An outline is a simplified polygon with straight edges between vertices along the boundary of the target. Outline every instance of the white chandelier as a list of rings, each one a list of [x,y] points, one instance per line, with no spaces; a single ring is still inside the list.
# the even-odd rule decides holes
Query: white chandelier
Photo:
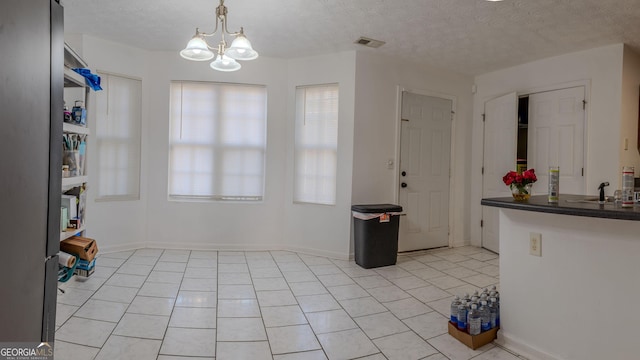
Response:
[[[210,65],[211,69],[228,72],[239,70],[242,66],[235,60],[252,60],[258,58],[258,53],[252,48],[251,44],[244,34],[242,26],[239,32],[229,32],[227,28],[227,8],[224,4],[224,0],[220,0],[220,4],[216,9],[216,19],[215,28],[212,33],[207,33],[201,32],[196,27],[196,33],[188,43],[185,49],[180,51],[180,55],[187,60],[200,61],[207,61],[216,56],[212,50],[217,50],[217,57]],[[220,26],[221,40],[218,44],[217,48],[209,46],[205,40],[205,37],[214,36],[218,30],[219,22]],[[228,48],[224,37],[225,33],[231,36],[236,36]]]

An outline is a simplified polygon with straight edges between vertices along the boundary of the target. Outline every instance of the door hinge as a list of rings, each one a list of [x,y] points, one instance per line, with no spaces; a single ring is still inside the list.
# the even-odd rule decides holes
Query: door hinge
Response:
[[[483,227],[483,220],[481,220],[480,223],[480,227]]]
[[[481,170],[481,174],[484,175],[484,167],[482,167]]]
[[[581,176],[584,176],[584,168],[582,168],[581,171]]]
[[[583,110],[587,109],[586,108],[586,104],[587,104],[586,100],[584,100],[582,101],[583,105]]]
[[[482,121],[485,122],[485,114],[482,114]]]

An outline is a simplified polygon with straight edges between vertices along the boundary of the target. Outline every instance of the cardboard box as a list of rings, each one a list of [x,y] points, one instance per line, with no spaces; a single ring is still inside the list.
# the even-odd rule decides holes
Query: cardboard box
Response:
[[[67,239],[60,242],[60,250],[66,252],[70,254],[77,254],[80,259],[90,261],[94,259],[98,251],[97,242],[93,239],[77,236]]]
[[[493,341],[497,336],[498,327],[492,329],[473,336],[464,331],[459,330],[456,325],[448,321],[448,330],[449,334],[472,349],[474,350],[487,344]]]

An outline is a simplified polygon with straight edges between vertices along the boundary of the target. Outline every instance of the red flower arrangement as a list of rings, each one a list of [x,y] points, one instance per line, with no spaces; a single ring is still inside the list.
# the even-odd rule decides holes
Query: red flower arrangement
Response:
[[[503,182],[507,185],[513,190],[515,187],[522,194],[528,194],[527,185],[532,184],[537,181],[534,169],[529,169],[521,173],[513,171],[509,171],[503,178]]]

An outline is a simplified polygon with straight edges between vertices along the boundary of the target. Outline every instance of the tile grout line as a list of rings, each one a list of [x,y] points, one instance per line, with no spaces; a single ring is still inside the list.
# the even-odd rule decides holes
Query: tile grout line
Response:
[[[449,298],[453,296],[450,291],[459,287],[466,286],[468,285],[478,289],[484,288],[468,282],[456,276],[445,273],[445,275],[433,278],[434,279],[441,277],[448,276],[468,284],[452,287],[454,288],[444,289],[433,283],[416,275],[412,270],[420,270],[418,269],[407,270],[397,264],[398,268],[406,271],[408,275],[399,277],[389,278],[389,276],[393,276],[393,274],[382,273],[376,270],[372,273],[368,275],[356,276],[358,275],[350,275],[346,273],[345,269],[352,266],[339,266],[344,264],[337,264],[328,258],[315,256],[314,257],[326,259],[334,266],[338,268],[339,274],[345,276],[357,286],[363,289],[366,294],[386,309],[385,313],[388,312],[401,323],[408,326],[396,315],[384,304],[398,300],[392,300],[384,302],[380,300],[370,292],[370,290],[386,286],[394,286],[411,298],[426,306],[436,313],[442,314],[436,308],[432,308],[429,304],[417,299],[413,294],[408,293],[409,289],[405,290],[401,288],[391,280],[399,279],[405,277],[413,276],[423,281],[428,285],[425,286],[432,286],[440,290],[445,292],[449,295],[440,299],[433,300],[433,302]],[[122,266],[132,259],[135,255],[137,251],[134,251],[121,263],[104,281],[96,290],[87,290],[93,292],[78,308],[71,313],[65,322],[62,323],[58,329],[65,325],[73,317],[109,323],[114,323],[110,321],[106,321],[85,318],[75,315],[89,300],[102,301],[124,304],[124,303],[109,300],[93,299],[93,296],[101,289],[117,274],[126,275],[137,275],[133,274],[118,273]],[[346,312],[340,301],[337,300],[335,296],[310,266],[314,265],[313,263],[309,264],[298,253],[292,252],[286,252],[296,256],[298,258],[295,262],[299,261],[304,264],[305,270],[313,274],[313,280],[307,281],[304,282],[316,282],[320,284],[323,290],[327,292],[331,299],[337,303],[341,311],[345,312],[361,332],[366,335],[358,323],[354,321],[356,319]],[[167,250],[168,249],[157,249],[162,251],[155,260],[154,263],[142,284],[138,289],[132,300],[128,304],[123,314],[112,330],[104,344],[99,348],[94,347],[81,344],[77,344],[77,345],[99,350],[96,356],[98,356],[106,343],[111,336],[122,336],[113,334],[113,333],[120,323],[135,299],[136,298],[144,285],[148,283],[148,279],[158,263]],[[187,261],[178,285],[178,292],[174,298],[174,302],[169,315],[169,321],[165,329],[164,334],[161,340],[161,348],[164,343],[171,319],[174,313],[176,306],[178,297],[183,283],[186,276],[187,265],[193,254],[193,251],[189,251],[189,256],[187,257]],[[354,278],[373,275],[378,276],[386,281],[390,283],[390,285],[378,286],[371,288],[363,288]],[[249,262],[246,255],[247,253],[245,250],[242,255],[246,264],[250,281],[253,290],[256,295],[256,301],[263,329],[267,332],[267,329],[263,315],[263,307],[261,306],[257,296],[259,291],[256,289],[256,285],[249,266]],[[298,300],[291,287],[291,283],[286,279],[280,265],[286,262],[278,262],[272,251],[266,251],[280,273],[280,276],[273,279],[283,279],[286,285],[288,290],[292,295],[296,302],[296,306],[300,307]],[[216,291],[216,321],[215,325],[216,331],[216,343],[218,333],[219,303],[218,299],[219,295],[219,263],[221,254],[218,250],[216,253],[216,269],[215,267],[216,283],[215,287]],[[445,261],[451,261],[437,255],[438,252],[450,251],[455,249],[448,249],[443,251],[433,252],[426,251],[416,255],[415,257],[411,256],[406,257],[406,261],[416,261],[424,265],[426,269],[431,269],[435,271],[441,271],[432,267],[427,263],[415,259],[427,255],[435,256]],[[419,335],[417,335],[413,329],[409,328],[407,330],[392,334],[378,337],[374,339],[367,337],[378,351],[381,356],[386,357],[373,342],[375,340],[390,336],[412,332],[425,342],[433,347],[438,353],[442,354],[442,352],[430,344],[428,339],[424,339]],[[311,330],[314,336],[325,356],[328,358],[326,351],[320,342],[317,334],[311,325],[307,316],[307,312],[302,311],[306,324]],[[487,262],[496,260],[497,256],[493,258],[485,260],[480,260],[474,259],[467,255],[453,252],[452,254],[447,253],[446,256],[455,255],[459,255],[484,263],[482,267],[491,266],[499,266],[497,265],[490,264]],[[494,276],[470,269],[463,265],[458,264],[468,260],[462,260],[455,263],[457,267],[467,269],[494,279],[497,281],[494,284],[499,284],[499,279]],[[272,358],[274,356],[270,341],[267,335],[267,341]],[[346,284],[344,285],[340,285],[330,286],[333,288],[340,286],[348,286],[353,284]],[[109,285],[112,286],[131,288],[136,288],[134,287],[122,286],[118,285]],[[300,353],[317,350],[306,350],[304,351],[298,351],[293,353]],[[61,340],[61,342],[75,344],[77,343]],[[123,336],[121,337],[138,338],[134,336]],[[484,252],[480,251],[469,255],[473,255]],[[429,339],[444,335],[444,334],[434,336]],[[157,357],[161,356],[159,348]],[[330,310],[323,310],[317,312],[325,312]],[[218,350],[218,346],[216,346],[216,355]],[[75,305],[62,304],[69,306],[73,306]],[[354,262],[352,261],[346,263],[349,264]],[[330,333],[334,333],[337,331],[327,332]],[[334,274],[325,274],[329,276]],[[259,290],[263,292],[268,290]],[[323,264],[314,264],[317,265],[325,265]],[[139,338],[142,339],[147,339],[149,338]],[[362,315],[361,317],[369,315]],[[379,313],[370,315],[375,315]]]

